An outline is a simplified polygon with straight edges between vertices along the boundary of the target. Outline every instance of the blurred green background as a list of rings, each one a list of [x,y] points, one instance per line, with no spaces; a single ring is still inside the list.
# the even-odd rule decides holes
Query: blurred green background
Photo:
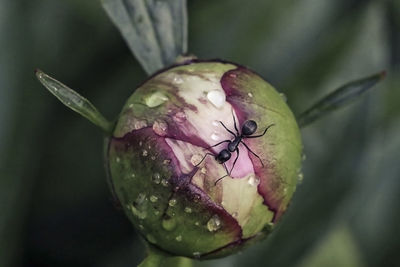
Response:
[[[306,157],[303,167],[304,179],[297,191],[290,207],[276,231],[266,240],[237,255],[218,260],[199,262],[195,266],[297,266],[400,266],[400,163],[400,1],[346,0],[308,0],[296,1],[188,0],[189,22],[189,51],[203,59],[220,58],[240,63],[255,70],[287,96],[288,102],[295,113],[299,113],[320,97],[346,82],[386,69],[388,73],[387,79],[354,104],[302,130]],[[88,98],[109,118],[115,118],[127,97],[147,77],[97,1],[63,0],[0,0],[0,266],[135,266],[144,258],[144,247],[125,216],[115,206],[107,186],[102,157],[103,136],[97,128],[65,107],[46,91],[34,77],[33,70],[39,68],[58,79]]]

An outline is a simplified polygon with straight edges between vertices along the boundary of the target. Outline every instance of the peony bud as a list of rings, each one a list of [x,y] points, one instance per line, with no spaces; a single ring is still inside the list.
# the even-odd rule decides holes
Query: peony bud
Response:
[[[285,211],[296,187],[301,161],[302,147],[299,129],[292,113],[279,93],[270,85],[255,73],[241,66],[224,62],[205,62],[193,61],[182,65],[174,66],[156,74],[139,87],[128,100],[122,110],[108,144],[106,155],[111,185],[127,216],[146,240],[162,251],[175,255],[197,258],[215,258],[227,255],[268,234]],[[244,122],[252,119],[251,127],[244,130],[243,141],[229,146],[234,149],[228,162],[220,163],[216,157],[236,136],[240,136]]]

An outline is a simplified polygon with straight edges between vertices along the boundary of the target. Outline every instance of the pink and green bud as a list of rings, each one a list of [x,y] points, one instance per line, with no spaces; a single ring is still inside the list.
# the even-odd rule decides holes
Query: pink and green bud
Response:
[[[197,258],[215,258],[229,254],[267,235],[285,211],[295,190],[301,162],[302,147],[299,129],[292,113],[279,93],[258,75],[242,66],[218,61],[210,62],[193,61],[182,65],[175,66],[158,73],[141,85],[128,100],[122,110],[109,141],[106,154],[111,185],[126,214],[142,236],[151,244],[162,251],[175,255]],[[236,163],[237,150],[233,151],[229,160],[222,165],[215,158],[223,149],[227,149],[229,142],[214,145],[226,140],[232,141],[235,135],[240,135],[243,124],[247,119],[256,122],[257,130],[252,136],[263,135],[257,138],[243,138],[237,147],[239,154]],[[226,131],[221,122],[232,132]],[[269,125],[268,131],[262,135]]]

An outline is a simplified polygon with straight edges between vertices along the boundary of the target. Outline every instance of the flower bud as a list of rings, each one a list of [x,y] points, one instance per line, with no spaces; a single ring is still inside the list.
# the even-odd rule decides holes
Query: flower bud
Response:
[[[301,161],[302,147],[299,129],[292,113],[279,93],[258,75],[242,66],[224,62],[205,62],[193,61],[182,65],[174,66],[156,74],[139,87],[127,101],[121,112],[107,147],[107,161],[112,187],[126,214],[142,236],[150,243],[159,249],[170,254],[195,258],[215,258],[227,255],[268,234],[285,211],[296,187]],[[222,150],[230,152],[229,160],[223,155]]]

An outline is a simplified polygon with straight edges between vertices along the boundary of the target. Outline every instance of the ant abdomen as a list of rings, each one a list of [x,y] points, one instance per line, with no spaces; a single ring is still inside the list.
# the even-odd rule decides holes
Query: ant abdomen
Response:
[[[231,153],[226,149],[224,149],[218,153],[215,157],[216,161],[221,164],[227,161],[231,158]]]
[[[257,123],[253,120],[249,120],[245,121],[242,127],[242,135],[247,136],[251,135],[255,133],[257,129]]]

